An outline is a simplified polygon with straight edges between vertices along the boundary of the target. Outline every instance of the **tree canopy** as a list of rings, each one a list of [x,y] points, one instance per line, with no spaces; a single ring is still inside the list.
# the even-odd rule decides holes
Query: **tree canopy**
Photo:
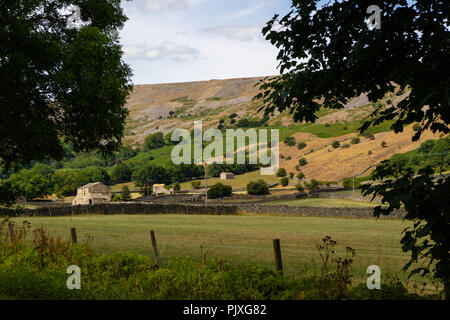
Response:
[[[91,0],[45,0],[39,1],[5,0],[0,3],[0,117],[0,165],[5,168],[18,168],[35,160],[39,161],[51,158],[60,159],[65,155],[63,143],[71,143],[75,152],[97,149],[105,153],[118,149],[121,143],[127,111],[124,106],[125,100],[131,89],[130,79],[132,70],[121,60],[122,52],[119,42],[117,30],[123,27],[126,18],[120,6],[120,0],[95,1]],[[79,28],[72,28],[67,25],[68,16],[61,13],[61,9],[69,9],[72,4],[80,8],[83,25]]]
[[[262,99],[264,104],[261,108],[267,114],[276,111],[289,110],[295,121],[315,122],[320,106],[337,109],[342,108],[351,99],[365,93],[369,100],[375,103],[394,91],[399,101],[394,103],[379,104],[360,129],[362,133],[369,127],[387,120],[393,120],[392,129],[397,133],[402,131],[405,125],[417,123],[413,140],[419,139],[424,130],[430,129],[434,132],[449,133],[450,113],[449,103],[450,99],[450,32],[448,2],[440,0],[407,0],[380,1],[376,3],[381,10],[381,28],[369,28],[365,21],[368,17],[367,10],[373,3],[367,0],[357,1],[308,1],[292,0],[292,11],[283,17],[275,15],[262,30],[266,38],[279,49],[278,58],[281,75],[263,80],[260,86],[261,91],[255,98]],[[403,162],[386,160],[379,164],[371,178],[378,180],[375,184],[362,186],[365,195],[381,196],[386,207],[378,206],[374,212],[377,217],[403,207],[408,211],[405,218],[414,222],[413,227],[406,229],[402,240],[403,250],[411,252],[411,262],[405,266],[405,270],[422,258],[427,258],[430,263],[411,272],[430,273],[443,281],[446,298],[450,300],[450,220],[448,202],[450,194],[450,179],[446,176],[433,177],[435,173],[428,165],[416,170],[406,167]],[[445,143],[439,143],[440,149],[445,150]],[[431,143],[426,147],[434,148]]]

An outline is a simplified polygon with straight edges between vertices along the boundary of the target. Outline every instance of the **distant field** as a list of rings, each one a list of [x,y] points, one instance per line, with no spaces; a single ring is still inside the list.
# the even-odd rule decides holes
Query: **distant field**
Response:
[[[319,207],[374,207],[379,204],[374,203],[359,201],[348,199],[337,199],[315,198],[311,198],[309,199],[303,199],[278,201],[268,202],[263,204],[272,205],[283,205],[296,206]]]
[[[313,273],[318,271],[320,258],[316,247],[324,236],[329,235],[338,242],[337,251],[342,253],[347,245],[355,249],[357,254],[354,260],[354,272],[357,278],[364,278],[367,266],[374,264],[379,265],[384,276],[398,274],[402,279],[407,275],[399,270],[408,259],[408,255],[402,252],[400,245],[401,232],[407,224],[399,220],[388,220],[337,218],[244,215],[234,216],[157,215],[156,215],[94,215],[90,216],[56,217],[27,217],[33,226],[44,225],[51,234],[68,239],[70,226],[77,227],[79,241],[85,241],[88,236],[92,237],[95,250],[105,253],[117,251],[129,251],[151,256],[152,249],[149,237],[149,230],[155,230],[159,248],[163,257],[174,256],[189,256],[195,259],[200,259],[202,247],[207,259],[212,258],[225,259],[233,262],[250,263],[257,263],[273,268],[274,260],[273,256],[272,239],[281,238],[283,261],[286,272],[291,274],[303,272]],[[14,218],[13,221],[22,222],[24,218]]]
[[[220,178],[208,178],[208,186],[211,186],[219,182],[233,187],[233,189],[238,189],[242,188],[245,189],[247,185],[250,181],[256,181],[262,179],[268,183],[268,184],[272,184],[280,181],[280,178],[273,175],[267,176],[263,176],[260,174],[260,170],[255,170],[257,171],[250,172],[243,174],[234,176],[234,179],[230,180],[220,180]],[[191,182],[187,182],[181,183],[181,190],[188,190],[192,189]],[[206,185],[204,179],[197,180],[200,181],[202,186]]]

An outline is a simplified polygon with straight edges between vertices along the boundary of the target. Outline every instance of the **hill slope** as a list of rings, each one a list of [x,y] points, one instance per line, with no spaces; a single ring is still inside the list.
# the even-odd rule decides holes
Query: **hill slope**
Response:
[[[308,178],[330,181],[339,181],[353,174],[359,174],[371,166],[398,153],[402,153],[415,149],[425,140],[440,138],[427,131],[419,142],[411,142],[413,132],[412,125],[401,134],[395,134],[389,130],[389,123],[373,129],[374,139],[360,138],[360,144],[350,144],[350,140],[357,135],[357,129],[374,108],[375,104],[369,103],[367,97],[363,95],[349,101],[343,110],[321,109],[318,114],[319,118],[316,124],[294,124],[288,112],[273,114],[268,122],[269,128],[279,128],[281,141],[288,136],[294,136],[297,142],[306,142],[308,146],[300,150],[295,146],[290,147],[281,142],[280,147],[280,166],[286,168],[287,172],[297,172],[296,167],[299,158],[305,157],[309,163],[300,168]],[[262,114],[257,112],[261,102],[252,100],[258,91],[257,83],[264,78],[244,78],[240,79],[216,80],[195,82],[147,85],[136,85],[128,100],[127,107],[131,112],[127,122],[125,144],[142,143],[147,135],[159,131],[167,133],[177,128],[192,129],[194,120],[202,120],[204,129],[217,128],[220,119],[226,119],[224,125],[230,126],[229,114],[237,113],[236,121],[245,118],[262,118]],[[379,103],[394,103],[403,97],[392,94]],[[342,144],[349,144],[349,148],[332,148],[332,141],[338,141]],[[157,163],[159,158],[157,150],[152,153]],[[167,149],[164,153],[164,162],[167,162]],[[386,147],[381,146],[382,141],[386,141]]]

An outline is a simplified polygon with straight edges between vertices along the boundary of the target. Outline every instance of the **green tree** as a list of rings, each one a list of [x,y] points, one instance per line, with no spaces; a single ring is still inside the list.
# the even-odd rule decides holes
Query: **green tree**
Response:
[[[112,168],[110,176],[111,176],[111,178],[115,183],[126,182],[130,181],[131,179],[132,172],[130,167],[129,167],[127,163],[123,162],[121,162]]]
[[[135,183],[135,185],[139,187],[144,186],[150,186],[154,184],[171,184],[172,180],[166,169],[162,167],[153,164],[147,161],[143,161],[145,162],[140,163],[136,170],[132,173],[132,179]]]
[[[126,201],[132,200],[131,199],[131,194],[128,186],[124,185],[121,189],[121,195],[120,193],[121,200]]]
[[[247,184],[247,190],[248,194],[253,195],[265,195],[270,193],[269,188],[267,184],[264,180],[261,179],[257,181],[251,181],[251,182]]]
[[[124,106],[131,89],[131,69],[121,60],[122,52],[117,31],[122,28],[126,19],[119,1],[58,0],[49,1],[5,0],[0,3],[0,84],[0,103],[1,107],[0,126],[0,165],[8,169],[13,167],[16,171],[33,161],[39,161],[51,158],[61,160],[65,155],[64,143],[71,143],[74,151],[99,150],[104,153],[111,152],[119,148],[124,131],[124,125],[128,112]],[[81,10],[81,19],[88,24],[79,29],[71,29],[66,25],[67,17],[61,14],[60,9],[69,5],[78,5]]]
[[[339,148],[340,146],[340,142],[339,141],[335,141],[332,143],[332,147],[335,148]]]
[[[280,185],[283,186],[287,186],[289,183],[289,179],[286,177],[284,177],[280,179]]]
[[[39,197],[43,197],[49,195],[53,193],[54,179],[54,171],[49,166],[42,164],[38,164],[30,170],[23,170],[19,172],[13,174],[9,177],[8,181],[11,187],[15,192],[17,196],[24,196],[28,200],[32,200]]]
[[[276,173],[276,176],[279,177],[285,177],[287,174],[287,172],[285,168],[279,168]]]
[[[228,185],[225,185],[221,183],[218,183],[214,185],[207,191],[208,198],[213,199],[221,198],[226,197],[231,197],[232,195],[232,187]]]
[[[309,192],[313,192],[317,191],[320,185],[320,182],[314,179],[313,179],[308,183],[309,182],[305,182],[305,186],[308,190]]]
[[[157,149],[163,147],[165,144],[164,137],[162,132],[156,132],[156,133],[148,135],[145,139],[144,146],[146,151]]]
[[[397,98],[396,104],[377,107],[360,128],[360,133],[387,120],[394,121],[391,127],[396,133],[402,132],[405,125],[418,122],[421,128],[414,133],[413,140],[418,140],[424,130],[430,129],[434,132],[448,133],[450,120],[449,52],[450,14],[446,1],[432,0],[405,1],[401,0],[376,2],[382,10],[382,28],[370,30],[365,23],[366,10],[373,3],[369,1],[331,1],[325,4],[317,0],[307,1],[293,0],[291,11],[281,19],[276,14],[262,30],[266,38],[279,49],[278,59],[281,75],[263,80],[260,87],[262,91],[254,98],[263,99],[265,112],[283,111],[289,109],[295,121],[315,122],[320,108],[319,100],[325,107],[341,109],[349,99],[365,94],[374,103],[395,91]],[[419,271],[423,274],[430,272],[443,281],[446,298],[450,300],[450,230],[448,201],[450,178],[432,178],[432,169],[421,169],[415,173],[412,169],[399,169],[389,161],[384,161],[376,169],[373,176],[379,180],[377,184],[363,186],[366,194],[380,195],[388,206],[375,208],[375,215],[388,214],[403,205],[407,211],[406,219],[415,221],[414,228],[406,230],[402,240],[403,250],[411,252],[411,262],[416,262],[421,255],[434,263]]]

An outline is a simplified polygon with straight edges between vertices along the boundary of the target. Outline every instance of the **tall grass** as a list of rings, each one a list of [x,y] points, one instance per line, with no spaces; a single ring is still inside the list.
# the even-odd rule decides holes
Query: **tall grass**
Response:
[[[328,237],[324,238],[322,244],[318,246],[322,259],[322,266],[320,274],[313,276],[286,276],[259,265],[244,264],[238,265],[223,260],[209,259],[204,254],[200,263],[186,258],[165,258],[159,267],[151,258],[136,254],[126,253],[116,253],[109,255],[96,254],[92,248],[90,241],[78,245],[48,235],[43,225],[32,230],[29,223],[25,222],[21,225],[13,225],[6,219],[0,225],[0,299],[190,299],[222,299],[226,300],[241,299],[412,299],[428,298],[439,299],[439,295],[421,296],[416,293],[408,293],[403,284],[397,280],[384,284],[381,290],[370,291],[362,284],[351,287],[351,268],[353,253],[352,248],[347,248],[347,256],[338,257],[335,250],[336,243]],[[81,269],[81,290],[69,290],[66,285],[67,276],[66,271],[69,265],[78,265]],[[26,241],[28,236],[33,236],[33,242]]]

